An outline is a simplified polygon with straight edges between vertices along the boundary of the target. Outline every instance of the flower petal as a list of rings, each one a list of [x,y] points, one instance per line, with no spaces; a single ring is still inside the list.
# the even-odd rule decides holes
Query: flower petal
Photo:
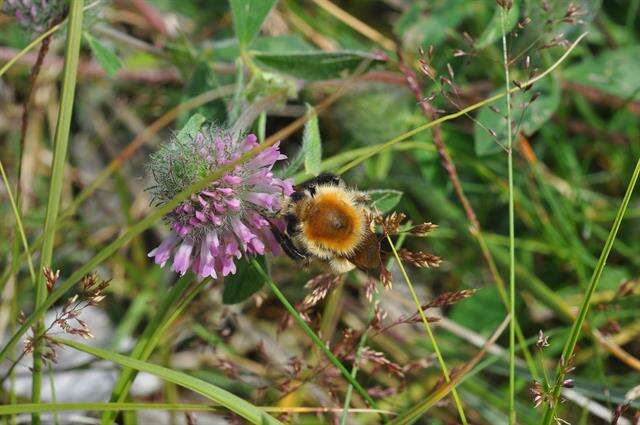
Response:
[[[193,248],[192,242],[188,241],[183,241],[183,242],[178,249],[174,257],[172,268],[175,272],[179,273],[181,276],[185,274],[189,268],[191,261],[191,255]]]
[[[164,267],[165,263],[170,257],[174,247],[178,239],[175,235],[171,235],[166,239],[157,247],[148,253],[148,257],[155,257],[154,262]]]

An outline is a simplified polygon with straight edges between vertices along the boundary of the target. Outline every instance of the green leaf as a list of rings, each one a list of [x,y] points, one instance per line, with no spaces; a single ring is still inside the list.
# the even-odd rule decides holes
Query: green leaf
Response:
[[[303,136],[302,149],[304,153],[304,160],[305,170],[307,174],[315,176],[321,172],[321,163],[322,159],[321,140],[319,129],[317,114],[312,106],[307,104],[307,114],[309,118],[304,127]]]
[[[255,52],[254,57],[257,62],[263,65],[273,69],[292,76],[309,80],[319,80],[337,78],[341,77],[343,73],[354,71],[362,63],[367,61],[369,66],[382,61],[374,55],[365,52],[355,51],[342,51],[340,52],[299,52],[267,53]]]
[[[203,115],[197,113],[192,115],[187,122],[175,137],[180,142],[186,142],[195,137],[198,132],[201,128],[206,119]]]
[[[105,71],[109,77],[113,77],[122,66],[122,63],[116,54],[105,46],[97,39],[85,31],[83,35],[92,51],[94,56],[97,61]]]
[[[526,136],[530,136],[552,117],[560,103],[560,89],[557,82],[551,79],[545,79],[535,84],[529,91],[525,92],[518,91],[512,95],[512,119],[515,123],[513,131],[522,131]],[[487,155],[500,152],[506,144],[507,137],[506,102],[504,97],[493,103],[498,112],[494,111],[488,106],[481,108],[478,114],[474,128],[475,150],[477,155]],[[539,96],[536,100],[529,104],[532,97],[539,92]],[[505,90],[502,89],[491,94],[497,94]],[[489,130],[495,131],[495,136],[491,134]]]
[[[482,49],[490,45],[500,38],[502,34],[501,25],[501,8],[496,6],[494,14],[486,28],[475,43],[475,47],[478,49]],[[519,15],[519,9],[518,2],[514,1],[513,5],[507,14],[506,25],[506,31],[509,32],[515,26],[518,21]]]
[[[375,190],[367,191],[366,193],[370,198],[373,206],[378,209],[381,213],[385,214],[394,208],[399,202],[404,192],[388,189],[383,190]]]
[[[592,87],[625,100],[640,100],[640,56],[640,44],[613,51],[606,51],[594,58],[590,57],[578,64],[568,68],[563,73],[563,78],[567,81]]]
[[[251,51],[269,52],[306,51],[311,51],[315,48],[297,35],[281,35],[277,36],[261,36],[256,38],[251,45]],[[213,41],[208,44],[203,54],[206,59],[213,61],[220,61],[233,62],[240,54],[239,42],[235,39],[223,39],[225,40]]]
[[[226,276],[224,280],[223,299],[223,303],[228,304],[234,304],[242,302],[246,300],[263,287],[264,280],[260,274],[256,270],[256,269],[246,262],[238,263],[238,269],[235,275]],[[262,257],[258,257],[257,261],[265,268],[266,260]]]
[[[266,16],[273,7],[277,0],[230,0],[236,34],[241,48],[250,45],[258,33]]]
[[[262,423],[264,417],[269,424],[281,424],[278,420],[269,415],[259,408],[239,397],[221,388],[182,372],[122,355],[109,351],[70,340],[56,338],[56,341],[75,349],[126,367],[152,374],[166,381],[182,386],[214,401],[246,419],[250,422],[256,424]]]
[[[210,65],[205,61],[199,61],[195,66],[186,84],[182,94],[182,100],[187,101],[207,91],[215,89],[220,87],[220,83]],[[216,122],[223,122],[227,119],[226,112],[226,106],[222,99],[215,100],[199,107],[193,111],[204,115],[208,120]]]
[[[445,40],[450,33],[454,32],[456,27],[463,21],[466,16],[477,13],[481,5],[476,2],[471,2],[460,0],[447,0],[435,6],[433,1],[429,2],[429,12],[423,10],[428,2],[413,2],[411,6],[406,10],[394,26],[394,32],[403,39],[403,45],[410,46],[420,45],[424,46],[431,45],[437,46]]]

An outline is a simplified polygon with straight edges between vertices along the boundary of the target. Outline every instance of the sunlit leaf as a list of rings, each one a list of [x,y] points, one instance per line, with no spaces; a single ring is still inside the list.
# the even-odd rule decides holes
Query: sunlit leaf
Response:
[[[640,45],[636,45],[617,50],[605,52],[596,57],[588,57],[578,64],[567,68],[563,73],[563,77],[568,81],[592,87],[623,99],[640,99],[640,52]]]
[[[311,80],[318,80],[335,78],[339,78],[346,72],[353,72],[364,62],[368,67],[376,63],[381,62],[379,58],[372,54],[355,51],[343,51],[339,52],[302,52],[268,53],[256,52],[254,56],[257,62],[263,65],[283,73],[300,78]]]
[[[302,147],[304,154],[304,162],[306,174],[317,176],[321,171],[322,151],[321,140],[318,122],[318,118],[313,107],[307,104],[307,112],[309,119],[305,125],[303,133],[303,138]]]
[[[97,39],[85,31],[83,35],[90,47],[96,60],[106,72],[108,76],[113,77],[122,66],[122,62],[115,53],[105,46]]]
[[[277,0],[230,0],[236,35],[241,47],[246,47],[252,42],[258,33],[266,16],[275,4]]]
[[[386,213],[392,210],[399,202],[403,194],[403,192],[395,190],[386,189],[384,190],[375,190],[367,191],[366,194],[370,197],[373,208],[374,207],[382,213]]]

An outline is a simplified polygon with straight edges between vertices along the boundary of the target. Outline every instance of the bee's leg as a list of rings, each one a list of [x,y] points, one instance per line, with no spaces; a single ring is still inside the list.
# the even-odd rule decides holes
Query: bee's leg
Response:
[[[284,216],[284,218],[286,225],[286,231],[289,236],[293,236],[299,233],[299,222],[296,216],[292,213],[289,213]]]
[[[281,231],[275,225],[271,225],[271,229],[273,234],[283,250],[292,260],[297,261],[308,261],[309,255],[303,250],[296,247],[291,238],[286,234]]]

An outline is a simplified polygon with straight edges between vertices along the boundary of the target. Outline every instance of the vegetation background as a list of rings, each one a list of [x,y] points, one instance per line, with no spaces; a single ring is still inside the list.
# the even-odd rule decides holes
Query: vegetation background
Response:
[[[2,348],[0,420],[10,423],[244,423],[410,423],[439,424],[638,423],[640,400],[640,284],[640,201],[633,195],[640,155],[640,0],[385,0],[373,1],[283,0],[179,1],[151,0],[71,1],[43,28],[26,30],[10,11],[0,15],[0,157],[4,179],[0,189],[0,331]],[[439,226],[425,238],[400,238],[403,246],[441,256],[440,268],[390,261],[393,288],[375,287],[360,273],[304,283],[328,270],[319,262],[305,270],[284,256],[241,266],[237,276],[216,282],[178,276],[155,265],[146,255],[168,232],[161,218],[166,211],[149,203],[151,177],[145,166],[150,153],[198,116],[229,127],[238,122],[268,143],[279,140],[290,160],[277,171],[300,182],[323,170],[341,174],[348,184],[368,191],[379,210],[403,212],[411,223],[433,222]],[[32,1],[39,14],[54,2]],[[87,327],[73,320],[77,311]]]

